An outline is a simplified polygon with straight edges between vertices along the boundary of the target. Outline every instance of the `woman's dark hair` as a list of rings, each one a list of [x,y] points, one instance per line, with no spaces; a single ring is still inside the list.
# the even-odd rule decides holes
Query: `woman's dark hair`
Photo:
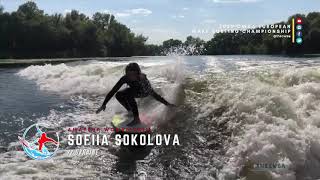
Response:
[[[130,63],[126,66],[125,71],[126,75],[128,72],[129,71],[134,71],[138,73],[139,74],[141,74],[141,70],[138,64],[134,62],[135,63]]]

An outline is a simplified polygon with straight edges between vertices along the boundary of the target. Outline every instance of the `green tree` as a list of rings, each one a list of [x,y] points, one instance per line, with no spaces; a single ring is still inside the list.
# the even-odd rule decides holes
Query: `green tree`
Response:
[[[34,19],[39,18],[43,15],[43,11],[38,9],[38,8],[35,2],[31,1],[28,1],[28,2],[20,6],[19,7],[17,11],[18,15],[26,19]]]
[[[30,1],[19,6],[17,10],[12,12],[4,12],[3,8],[0,4],[0,58],[25,58],[60,57],[77,57],[100,56],[123,56],[146,55],[155,55],[166,54],[166,52],[181,52],[185,54],[208,54],[283,54],[312,53],[320,53],[320,49],[318,45],[320,38],[320,12],[312,12],[306,15],[300,14],[296,14],[288,18],[287,22],[280,22],[275,24],[290,24],[292,18],[300,17],[303,21],[303,41],[302,45],[292,44],[289,38],[276,39],[270,34],[223,33],[217,33],[210,40],[206,42],[197,37],[188,36],[184,42],[176,39],[170,39],[163,42],[162,45],[156,45],[146,44],[147,38],[140,34],[135,34],[126,26],[117,21],[113,15],[97,12],[91,18],[80,12],[73,10],[65,15],[59,14],[48,15],[38,8],[36,3]]]
[[[169,49],[173,47],[178,47],[182,45],[182,41],[180,40],[174,39],[170,39],[165,41],[164,41],[162,45],[164,49]]]

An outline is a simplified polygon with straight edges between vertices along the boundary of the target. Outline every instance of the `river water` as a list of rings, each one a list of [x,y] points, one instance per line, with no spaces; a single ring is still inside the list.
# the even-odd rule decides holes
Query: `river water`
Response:
[[[274,179],[285,180],[320,179],[320,58],[294,58],[274,56],[169,56],[165,57],[135,57],[123,60],[109,61],[93,60],[53,65],[38,65],[21,68],[0,68],[0,179],[45,179],[50,178],[119,179],[239,179],[244,177],[248,179]],[[101,104],[106,94],[124,73],[125,65],[133,61],[139,63],[155,90],[169,101],[178,104],[178,108],[170,109],[149,97],[138,100],[139,109],[142,114],[152,115],[152,123],[157,133],[178,134],[181,146],[158,146],[136,149],[113,146],[103,146],[85,147],[99,149],[98,156],[77,156],[71,157],[66,155],[68,150],[84,147],[68,147],[62,137],[60,151],[51,159],[42,161],[32,160],[26,157],[17,139],[27,127],[35,123],[46,123],[53,127],[65,129],[69,127],[102,127],[109,126],[114,113],[124,111],[120,104],[114,98],[108,103],[106,111],[95,115],[95,111]],[[276,163],[280,167],[270,167]],[[265,165],[259,168],[256,164]]]

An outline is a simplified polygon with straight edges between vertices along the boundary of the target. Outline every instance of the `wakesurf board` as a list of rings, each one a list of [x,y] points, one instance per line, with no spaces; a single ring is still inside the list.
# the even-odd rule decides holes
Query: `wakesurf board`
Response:
[[[144,123],[142,123],[146,121],[145,120],[144,116],[140,116],[140,118],[141,122],[134,125],[128,125],[133,121],[133,117],[128,116],[124,114],[119,114],[117,113],[113,116],[111,124],[116,130],[117,131],[129,133],[142,133],[149,132],[151,131],[151,127]]]

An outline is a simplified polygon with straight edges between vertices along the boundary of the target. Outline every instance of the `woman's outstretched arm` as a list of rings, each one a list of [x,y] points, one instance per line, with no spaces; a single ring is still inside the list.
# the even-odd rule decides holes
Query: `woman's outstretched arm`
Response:
[[[121,87],[125,82],[125,76],[123,76],[115,85],[106,96],[104,101],[102,105],[96,112],[97,113],[98,113],[103,110],[105,110],[106,105],[109,101],[114,95]]]
[[[153,90],[151,92],[151,96],[153,97],[158,101],[162,103],[167,106],[170,105],[174,105],[168,102],[162,97]]]
[[[103,105],[105,106],[108,102],[113,96],[121,87],[125,82],[125,77],[123,76],[115,85],[106,96],[105,101],[104,99]]]

